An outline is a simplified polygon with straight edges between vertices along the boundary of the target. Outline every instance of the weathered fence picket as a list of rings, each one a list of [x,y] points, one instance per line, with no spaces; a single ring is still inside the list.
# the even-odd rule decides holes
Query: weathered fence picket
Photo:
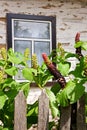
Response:
[[[27,125],[26,112],[27,108],[26,110],[27,106],[26,108],[27,104],[26,106],[26,100],[24,95],[22,91],[20,91],[16,97],[15,100],[15,102],[14,107],[15,105],[14,112],[14,130],[27,130]]]
[[[83,95],[77,103],[77,130],[87,130],[85,120],[85,96]]]
[[[42,92],[39,98],[39,105],[38,118],[38,130],[48,130],[49,116],[49,100],[44,90],[42,90]]]
[[[63,107],[61,108],[61,112],[60,125],[58,130],[86,130],[87,128],[85,121],[85,101],[84,96],[77,102],[76,113],[76,118],[75,116],[76,121],[76,125],[75,129],[72,128],[75,128],[70,126],[72,126],[71,122],[72,124],[71,117],[72,119],[72,114],[71,110],[72,106],[70,105],[67,107]],[[15,99],[15,103],[14,118],[14,130],[27,130],[27,126],[26,111],[26,100],[24,95],[22,91],[20,91],[16,97]],[[37,130],[49,130],[49,125],[48,127],[49,121],[49,101],[48,97],[45,92],[45,90],[42,90],[42,92],[39,98],[38,115],[38,126]]]
[[[59,130],[70,130],[71,116],[71,105],[67,107],[61,107],[61,113],[60,122],[60,126]]]

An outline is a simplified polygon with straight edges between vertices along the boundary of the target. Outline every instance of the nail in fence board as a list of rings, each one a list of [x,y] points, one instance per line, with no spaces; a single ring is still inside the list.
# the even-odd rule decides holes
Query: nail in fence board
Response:
[[[14,117],[14,130],[27,130],[27,125],[26,112],[27,108],[26,110],[27,106],[26,108],[26,101],[25,97],[23,93],[23,91],[20,91],[16,97],[15,100],[15,104]]]
[[[42,90],[42,92],[39,98],[39,104],[38,117],[38,130],[48,130],[49,118],[49,100],[44,90]]]

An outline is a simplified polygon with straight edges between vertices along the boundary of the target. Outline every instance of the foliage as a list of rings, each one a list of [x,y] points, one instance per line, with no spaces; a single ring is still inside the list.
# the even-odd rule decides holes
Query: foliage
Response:
[[[51,59],[56,65],[57,70],[58,69],[62,76],[67,77],[68,77],[65,88],[61,88],[60,84],[59,84],[57,79],[56,83],[49,89],[45,88],[46,83],[51,79],[52,81],[53,77],[53,76],[50,72],[44,62],[40,67],[38,64],[37,58],[35,54],[34,54],[30,60],[29,55],[29,51],[27,48],[23,54],[17,52],[13,52],[13,51],[14,50],[10,49],[6,52],[6,50],[2,48],[0,54],[1,54],[0,65],[0,119],[1,123],[0,130],[13,130],[14,110],[14,99],[20,90],[23,90],[24,94],[27,98],[30,88],[30,84],[31,82],[35,82],[40,89],[46,89],[46,92],[49,98],[50,103],[50,107],[53,118],[61,116],[60,115],[60,106],[61,106],[65,107],[78,101],[80,98],[85,92],[85,85],[84,85],[87,81],[87,56],[83,56],[80,61],[78,58],[78,55],[73,53],[67,52],[63,49],[60,43],[59,42],[57,49],[53,51],[52,52],[49,56],[49,64]],[[38,101],[35,102],[35,103],[27,105],[27,113],[28,129],[33,123],[37,123],[38,116]],[[75,48],[81,47],[83,49],[87,50],[87,43],[85,42],[80,41],[75,44]],[[16,75],[17,77],[20,69],[21,71],[22,78],[26,80],[25,82],[17,82],[15,79]],[[74,69],[71,68],[71,65],[70,58],[74,58],[77,62],[76,65]],[[29,67],[28,61],[32,60],[32,65],[33,66]],[[54,122],[50,122],[50,130],[54,124]],[[56,53],[55,57],[53,57],[54,53],[55,51]]]
[[[81,60],[78,59],[78,55],[73,53],[67,52],[63,49],[60,43],[59,42],[58,48],[56,50],[56,55],[53,59],[54,64],[55,63],[57,68],[66,79],[67,79],[68,76],[68,78],[65,88],[61,88],[61,87],[58,83],[58,82],[53,86],[52,86],[50,91],[49,89],[49,94],[47,91],[47,93],[50,99],[50,104],[53,104],[49,106],[51,107],[49,108],[51,108],[53,117],[59,116],[60,114],[59,110],[58,110],[60,107],[61,106],[65,107],[69,105],[69,104],[73,104],[78,101],[85,92],[85,84],[87,81],[87,57],[86,55],[81,58]],[[74,69],[71,68],[71,63],[69,59],[70,58],[74,58],[76,62],[76,65]],[[75,47],[78,48],[76,47],[82,47],[82,49],[83,49],[87,50],[87,47],[83,48],[84,44],[87,42],[81,42],[81,46],[79,44],[79,43],[78,41]],[[51,53],[50,57],[51,59],[54,52],[52,52],[52,55]],[[57,112],[56,110],[57,107]]]
[[[24,83],[25,82],[18,83],[20,82],[18,82],[12,77],[17,75],[19,68],[18,70],[18,65],[26,67],[27,63],[26,65],[27,59],[25,62],[25,57],[21,53],[13,52],[12,48],[11,50],[10,48],[7,53],[5,48],[1,48],[1,52],[0,55],[1,53],[0,66],[0,119],[1,123],[0,125],[1,125],[0,129],[3,130],[9,130],[13,129],[14,112],[14,99],[18,93],[20,91],[18,90],[23,90],[24,93],[26,97],[28,96],[30,83],[30,78],[29,81]],[[15,64],[14,65],[14,66],[11,65]]]
[[[35,62],[36,64],[35,59],[31,60],[35,63],[33,63],[33,67],[29,67],[28,61],[32,59],[29,58],[29,52],[27,48],[24,53],[25,54],[22,54],[18,52],[12,52],[14,51],[10,48],[7,52],[5,48],[2,48],[0,54],[1,54],[0,65],[0,122],[1,120],[0,129],[2,130],[6,129],[7,130],[11,130],[13,129],[14,113],[14,100],[16,96],[20,90],[23,90],[26,99],[29,93],[30,87],[30,83],[34,81],[38,86],[39,87],[42,89],[47,82],[47,81],[53,77],[46,68],[45,64],[41,64],[43,65],[41,66],[38,65],[36,68]],[[27,105],[27,116],[28,126],[29,128],[32,124],[33,123],[37,122],[37,111],[38,105],[38,101],[32,105],[30,104]],[[20,74],[18,77],[19,70],[21,70],[21,75],[24,80],[25,78],[25,82],[17,82],[16,77],[15,79],[16,75],[20,80]],[[36,112],[36,114],[34,114],[34,109]],[[35,118],[32,118],[33,117]]]
[[[56,107],[58,108],[58,106],[62,106],[64,107],[74,103],[77,102],[84,93],[85,91],[85,87],[84,85],[87,81],[87,77],[84,72],[84,68],[86,67],[87,68],[86,64],[85,63],[85,55],[79,62],[77,55],[73,53],[67,52],[63,49],[60,43],[59,43],[58,47],[56,51],[56,55],[54,59],[53,57],[53,62],[55,63],[57,68],[61,73],[63,76],[68,77],[68,80],[66,84],[65,88],[62,89],[57,82],[54,87],[53,85],[50,92],[49,90],[49,93],[47,93],[50,99],[51,104],[52,103],[54,98],[54,102],[56,102],[56,106],[55,108],[55,103],[54,105],[55,109]],[[74,69],[73,71],[71,68],[71,62],[69,62],[69,58],[73,58],[78,61],[75,68]],[[53,114],[53,116],[57,116],[60,114],[55,112],[57,111],[55,110],[54,111],[54,112],[56,115]],[[78,42],[76,47],[78,47],[79,42]],[[85,49],[86,50],[87,50],[86,46]],[[83,44],[84,46],[84,41]],[[53,55],[52,53],[51,56]],[[53,106],[52,107],[53,109]]]

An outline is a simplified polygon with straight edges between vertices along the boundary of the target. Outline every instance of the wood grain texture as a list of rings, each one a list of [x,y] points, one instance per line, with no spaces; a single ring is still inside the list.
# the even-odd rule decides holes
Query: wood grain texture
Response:
[[[87,130],[86,128],[85,117],[85,96],[83,95],[77,103],[77,130]]]
[[[27,124],[26,111],[27,110],[26,107],[26,100],[24,96],[23,91],[20,91],[18,95],[16,96],[15,100],[15,104],[14,117],[14,130],[27,130]]]
[[[42,92],[39,98],[39,108],[38,121],[38,130],[48,130],[49,114],[49,100],[44,90],[42,90]]]
[[[71,105],[67,106],[69,107],[61,107],[61,115],[60,122],[60,126],[59,130],[70,130],[71,122]]]

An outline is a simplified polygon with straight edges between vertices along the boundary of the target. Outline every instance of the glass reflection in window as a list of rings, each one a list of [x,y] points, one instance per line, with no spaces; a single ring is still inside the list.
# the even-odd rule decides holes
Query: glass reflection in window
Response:
[[[45,22],[41,22],[27,21],[21,21],[15,20],[14,23],[14,35],[15,37],[19,37],[24,38],[22,37],[29,38],[36,38],[45,39],[49,39],[50,37],[50,23]]]
[[[40,65],[43,61],[42,57],[42,53],[46,53],[48,56],[50,53],[50,48],[49,50],[50,46],[50,42],[36,41],[35,40],[34,46],[34,50],[37,56],[39,63]]]

